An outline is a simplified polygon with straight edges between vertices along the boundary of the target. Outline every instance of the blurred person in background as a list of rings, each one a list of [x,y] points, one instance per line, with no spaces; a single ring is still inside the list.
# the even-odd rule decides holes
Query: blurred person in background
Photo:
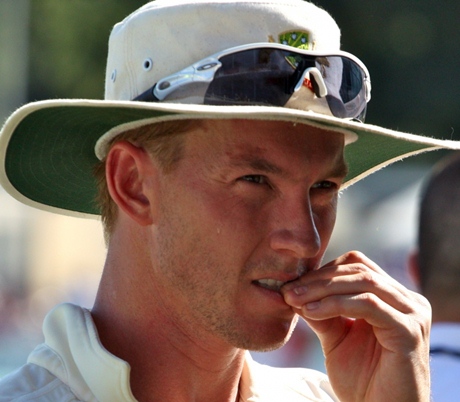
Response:
[[[406,156],[441,148],[460,149],[459,143],[396,132],[363,123],[370,94],[370,78],[366,66],[354,56],[340,50],[340,31],[329,13],[302,0],[246,0],[226,1],[158,0],[145,5],[114,27],[109,41],[105,100],[51,100],[24,105],[5,122],[0,139],[0,182],[9,193],[29,206],[78,217],[102,217],[109,251],[94,306],[91,310],[65,303],[50,311],[43,325],[45,341],[30,354],[27,364],[0,381],[0,401],[291,401],[429,401],[428,348],[430,308],[425,297],[404,287],[361,253],[352,250],[324,265],[322,260],[335,223],[339,191],[380,168]],[[267,351],[286,344],[299,318],[305,319],[321,341],[328,376],[306,368],[284,369],[261,365],[253,361],[247,350]]]
[[[420,203],[417,250],[410,255],[409,262],[409,267],[411,275],[423,295],[430,301],[432,308],[432,324],[430,344],[432,387],[433,402],[455,402],[459,400],[460,358],[460,154],[456,153],[445,158],[434,168],[425,185]]]

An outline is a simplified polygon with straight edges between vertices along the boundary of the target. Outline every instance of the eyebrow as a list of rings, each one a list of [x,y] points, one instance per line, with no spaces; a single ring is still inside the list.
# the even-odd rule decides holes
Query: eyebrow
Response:
[[[232,157],[232,166],[239,167],[248,167],[260,172],[264,173],[268,173],[277,174],[282,176],[288,174],[285,170],[263,158],[258,158],[251,155],[240,157],[233,159]],[[347,176],[349,170],[346,162],[342,159],[333,165],[326,175],[326,176],[331,177],[343,178]]]
[[[282,175],[285,173],[283,169],[276,165],[275,165],[264,159],[258,158],[255,159],[243,160],[241,165],[246,165],[256,170],[261,172],[277,174]]]
[[[238,168],[250,168],[261,173],[268,173],[282,175],[286,175],[287,173],[285,170],[273,163],[264,158],[258,157],[252,154],[248,154],[244,155],[230,156],[230,166]]]

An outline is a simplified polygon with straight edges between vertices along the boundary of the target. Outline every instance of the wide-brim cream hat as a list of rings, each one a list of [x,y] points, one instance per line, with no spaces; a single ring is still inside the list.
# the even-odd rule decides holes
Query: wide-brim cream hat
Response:
[[[99,214],[95,201],[96,187],[93,170],[99,159],[104,158],[109,140],[125,130],[151,123],[183,119],[257,119],[294,122],[344,133],[346,140],[345,156],[350,169],[344,188],[382,167],[408,156],[441,148],[460,149],[460,143],[393,131],[357,121],[365,114],[363,107],[370,98],[370,81],[368,72],[358,59],[340,50],[340,32],[334,20],[325,11],[310,3],[299,0],[158,0],[146,4],[115,26],[110,36],[104,100],[63,99],[34,102],[21,107],[6,120],[0,135],[0,182],[11,195],[25,204],[45,210],[73,216],[93,217]],[[280,95],[269,93],[272,88],[280,89],[279,81],[273,78],[275,67],[282,62],[284,70],[297,68],[301,75],[298,84],[285,102],[279,102]],[[247,92],[250,86],[263,100],[227,99],[226,91],[231,95],[235,92],[233,80]],[[343,92],[346,82],[356,80],[362,90],[344,100]],[[241,55],[252,57],[250,67],[236,72]],[[299,61],[315,60],[313,67],[298,69]],[[271,57],[267,71],[260,65]],[[248,73],[255,65],[257,71]]]

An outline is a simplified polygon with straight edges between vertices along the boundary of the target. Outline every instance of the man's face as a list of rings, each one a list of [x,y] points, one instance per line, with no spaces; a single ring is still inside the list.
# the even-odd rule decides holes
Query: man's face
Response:
[[[265,350],[278,347],[285,343],[296,323],[296,316],[278,291],[280,285],[318,267],[335,224],[338,190],[346,172],[343,156],[343,135],[293,123],[238,120],[203,121],[202,126],[186,134],[183,158],[172,172],[160,174],[158,198],[160,212],[158,222],[152,229],[153,246],[152,271],[152,283],[154,295],[164,311],[184,331],[213,337],[235,347],[254,350]]]

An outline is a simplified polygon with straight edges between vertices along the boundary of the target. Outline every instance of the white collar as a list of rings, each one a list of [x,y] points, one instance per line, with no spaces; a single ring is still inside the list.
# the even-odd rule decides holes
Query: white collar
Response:
[[[43,327],[45,342],[30,355],[28,361],[44,367],[69,386],[79,399],[92,402],[136,402],[130,387],[130,365],[112,354],[103,347],[98,336],[97,330],[89,310],[70,304],[61,304],[54,308],[45,319]],[[253,361],[251,355],[247,351],[240,383],[240,400],[245,402],[270,401],[282,401],[287,399],[291,402],[327,400],[335,400],[327,376],[320,372],[308,369],[282,369],[266,366]],[[320,394],[326,399],[320,399]]]

